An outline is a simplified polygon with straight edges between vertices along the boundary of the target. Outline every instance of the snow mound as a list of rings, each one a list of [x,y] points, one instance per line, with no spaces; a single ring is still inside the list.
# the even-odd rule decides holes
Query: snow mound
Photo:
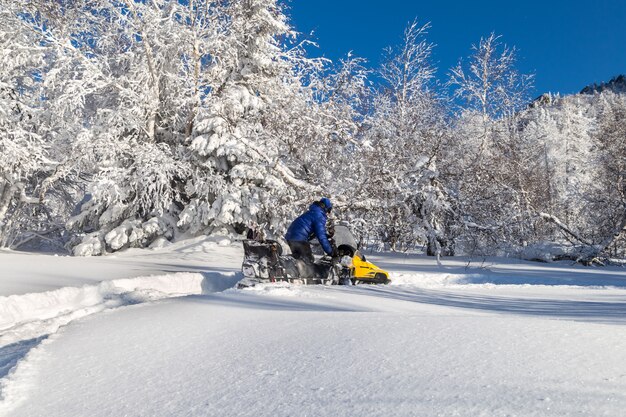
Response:
[[[174,297],[219,291],[234,285],[240,278],[234,273],[215,273],[207,274],[183,272],[156,276],[149,276],[105,281],[95,285],[86,285],[82,287],[67,287],[45,292],[0,297],[0,347],[25,340],[29,340],[56,332],[58,328],[76,319],[111,308]]]
[[[460,284],[469,275],[444,273],[438,272],[424,272],[416,273],[412,272],[410,273],[395,273],[390,276],[391,281],[390,285],[394,286],[399,285],[406,286],[437,287]]]
[[[274,283],[259,283],[251,287],[244,288],[240,291],[261,295],[283,297],[295,297],[318,298],[324,298],[323,296],[311,291],[311,288],[300,284],[293,284],[286,282],[278,282]],[[324,288],[321,285],[320,288]]]

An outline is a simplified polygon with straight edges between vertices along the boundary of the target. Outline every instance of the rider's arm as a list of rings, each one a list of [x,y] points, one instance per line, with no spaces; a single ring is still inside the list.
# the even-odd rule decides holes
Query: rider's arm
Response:
[[[322,214],[316,216],[313,224],[313,228],[314,232],[322,247],[326,254],[331,255],[333,254],[333,250],[327,235],[326,230],[326,219]]]

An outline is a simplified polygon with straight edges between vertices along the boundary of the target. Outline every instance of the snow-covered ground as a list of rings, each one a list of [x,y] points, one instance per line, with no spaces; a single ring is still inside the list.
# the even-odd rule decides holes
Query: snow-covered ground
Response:
[[[156,250],[135,250],[108,257],[79,258],[0,252],[0,374],[0,416],[522,416],[623,416],[626,409],[626,268],[585,268],[566,264],[545,264],[498,259],[446,259],[441,266],[428,257],[386,254],[369,258],[391,272],[392,285],[340,287],[275,284],[240,290],[232,288],[240,277],[241,245],[218,239],[196,239]]]

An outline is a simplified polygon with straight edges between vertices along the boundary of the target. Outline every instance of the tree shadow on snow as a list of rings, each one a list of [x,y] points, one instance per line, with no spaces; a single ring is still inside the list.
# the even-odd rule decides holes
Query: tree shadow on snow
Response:
[[[626,270],[617,271],[601,268],[594,269],[590,268],[586,270],[577,268],[534,267],[526,268],[515,267],[514,269],[509,269],[503,266],[494,265],[483,271],[478,270],[474,271],[470,269],[470,273],[476,272],[469,276],[461,279],[458,283],[467,284],[479,284],[492,283],[498,285],[566,285],[588,287],[602,287],[609,286],[626,288]]]
[[[626,269],[619,267],[590,267],[574,264],[565,261],[550,263],[545,263],[503,258],[496,258],[474,259],[463,257],[442,258],[443,265],[437,265],[435,259],[429,257],[391,254],[384,253],[371,256],[376,264],[383,268],[397,272],[416,274],[447,274],[459,276],[458,283],[463,284],[529,285],[566,285],[590,287],[603,286],[610,286],[626,288]]]
[[[612,324],[626,324],[626,301],[609,301],[605,302],[576,300],[565,300],[503,297],[479,295],[468,293],[457,293],[435,290],[385,287],[379,286],[372,287],[360,286],[355,287],[355,291],[371,296],[418,303],[475,310],[553,318],[567,319],[576,321]]]

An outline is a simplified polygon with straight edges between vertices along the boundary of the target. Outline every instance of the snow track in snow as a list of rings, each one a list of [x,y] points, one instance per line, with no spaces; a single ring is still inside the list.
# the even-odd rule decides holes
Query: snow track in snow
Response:
[[[236,273],[222,273],[214,272],[194,273],[182,272],[156,276],[151,276],[103,281],[96,285],[86,285],[82,287],[67,287],[45,292],[0,297],[0,399],[5,385],[2,381],[29,352],[61,327],[77,319],[99,312],[124,306],[182,296],[219,292],[234,286],[242,277]]]

